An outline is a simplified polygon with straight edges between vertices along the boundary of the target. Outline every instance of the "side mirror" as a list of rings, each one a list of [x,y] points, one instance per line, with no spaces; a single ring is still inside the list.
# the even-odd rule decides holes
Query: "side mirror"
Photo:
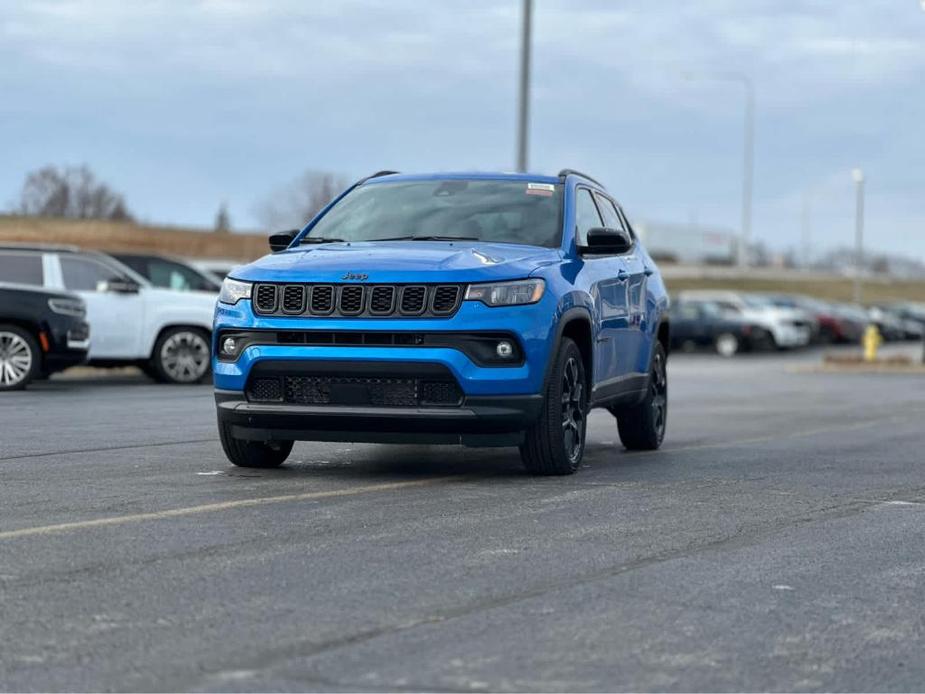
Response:
[[[579,247],[579,252],[583,254],[594,254],[615,255],[625,253],[633,247],[633,240],[629,233],[623,229],[607,228],[598,227],[590,229],[587,234],[586,245]]]
[[[124,294],[135,294],[139,292],[140,286],[135,282],[130,279],[123,277],[114,277],[108,280],[99,282],[97,286],[97,291]]]
[[[286,250],[296,236],[300,233],[300,229],[294,229],[286,231],[274,233],[269,236],[269,244],[271,252],[275,253],[281,251]]]

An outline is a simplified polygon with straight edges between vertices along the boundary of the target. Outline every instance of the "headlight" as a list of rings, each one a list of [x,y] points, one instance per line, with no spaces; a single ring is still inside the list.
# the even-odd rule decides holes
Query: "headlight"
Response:
[[[541,279],[531,279],[518,281],[469,285],[464,299],[480,301],[489,306],[505,306],[535,303],[542,297],[545,287],[545,282]]]
[[[248,282],[244,282],[229,278],[225,278],[223,282],[219,298],[219,302],[233,305],[242,299],[251,299],[252,284]]]
[[[83,302],[79,300],[64,298],[53,298],[48,300],[48,306],[54,312],[59,314],[77,317],[85,317],[85,306]]]

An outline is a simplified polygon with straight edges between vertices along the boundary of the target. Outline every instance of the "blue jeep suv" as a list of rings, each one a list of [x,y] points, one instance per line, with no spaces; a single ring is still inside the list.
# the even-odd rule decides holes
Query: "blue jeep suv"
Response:
[[[286,460],[295,440],[460,444],[478,446],[519,446],[526,470],[536,474],[570,474],[582,460],[589,409],[604,406],[614,415],[622,443],[629,449],[656,449],[664,437],[667,413],[668,296],[658,271],[616,201],[592,177],[567,169],[556,176],[502,173],[402,174],[384,171],[359,181],[326,206],[304,228],[270,236],[271,255],[237,269],[226,279],[216,308],[213,336],[213,368],[220,438],[229,460],[243,467],[275,467]]]

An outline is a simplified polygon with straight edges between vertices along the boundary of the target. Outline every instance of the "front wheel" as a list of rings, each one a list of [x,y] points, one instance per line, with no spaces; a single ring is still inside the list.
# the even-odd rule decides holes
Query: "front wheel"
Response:
[[[156,342],[150,364],[150,368],[155,378],[161,382],[179,384],[193,384],[202,382],[210,372],[210,342],[208,334],[202,329],[190,327],[174,327],[164,331]]]
[[[524,442],[520,448],[522,462],[529,473],[537,475],[565,475],[574,473],[579,467],[583,454],[585,444],[587,405],[587,393],[585,371],[581,353],[574,341],[568,338],[563,338],[560,345],[546,389],[542,413],[537,423],[526,432]]]
[[[659,448],[664,438],[667,422],[668,402],[667,359],[662,343],[656,343],[650,368],[648,387],[643,401],[637,405],[621,409],[615,412],[621,441],[628,450],[654,450]]]
[[[40,372],[40,364],[41,354],[35,340],[29,332],[15,325],[0,324],[0,391],[4,391],[24,389]]]
[[[288,457],[294,445],[294,441],[275,441],[267,442],[246,440],[233,437],[230,425],[219,422],[219,429],[221,444],[226,455],[233,464],[240,467],[257,468],[274,468],[280,466]]]

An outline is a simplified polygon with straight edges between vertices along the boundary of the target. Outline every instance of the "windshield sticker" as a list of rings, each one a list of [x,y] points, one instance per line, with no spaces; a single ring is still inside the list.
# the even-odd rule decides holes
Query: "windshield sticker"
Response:
[[[554,184],[538,183],[528,183],[527,185],[526,194],[531,195],[549,196],[553,195],[555,188]]]

